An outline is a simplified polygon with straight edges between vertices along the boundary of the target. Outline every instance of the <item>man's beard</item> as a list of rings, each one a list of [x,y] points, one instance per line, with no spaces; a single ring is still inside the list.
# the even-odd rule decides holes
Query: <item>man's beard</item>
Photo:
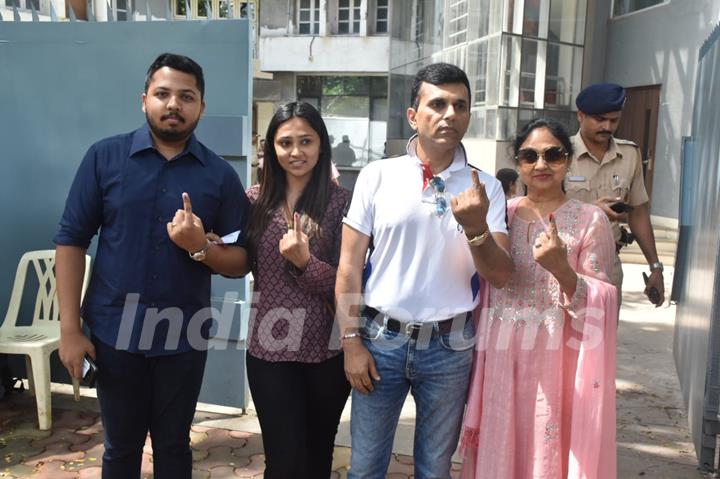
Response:
[[[151,131],[158,139],[169,142],[178,142],[187,139],[194,131],[199,121],[199,118],[182,129],[165,129],[154,123],[154,122],[146,112],[147,122]],[[185,124],[186,120],[184,118],[178,117],[181,123]]]

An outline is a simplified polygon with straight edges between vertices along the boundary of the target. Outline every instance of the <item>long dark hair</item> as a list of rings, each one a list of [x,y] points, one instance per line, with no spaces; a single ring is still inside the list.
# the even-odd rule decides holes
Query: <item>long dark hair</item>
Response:
[[[282,205],[286,195],[287,180],[285,171],[279,163],[274,145],[274,141],[277,131],[282,124],[296,117],[305,120],[320,137],[320,149],[318,162],[314,168],[310,180],[304,189],[293,210],[302,214],[317,227],[326,211],[332,186],[331,175],[331,147],[326,127],[319,112],[310,104],[302,101],[285,103],[276,110],[269,124],[265,138],[263,165],[259,194],[250,211],[248,226],[248,250],[252,261],[256,259],[257,248],[263,234],[269,224],[274,210]]]

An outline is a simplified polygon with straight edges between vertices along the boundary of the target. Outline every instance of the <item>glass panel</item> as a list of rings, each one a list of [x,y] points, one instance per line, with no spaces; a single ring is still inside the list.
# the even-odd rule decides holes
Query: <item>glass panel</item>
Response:
[[[491,14],[490,7],[491,0],[479,0],[473,8],[477,13],[475,16],[476,19],[475,26],[474,38],[481,38],[487,36],[489,32],[490,14]]]
[[[349,18],[349,10],[345,9],[339,11],[339,20],[342,21],[347,21]]]
[[[617,16],[629,13],[646,8],[663,3],[664,0],[614,0],[614,4],[613,15]]]
[[[308,23],[303,23],[299,25],[299,33],[302,34],[309,34],[310,32],[310,24]]]
[[[310,12],[306,10],[302,10],[301,12],[300,10],[300,14],[299,19],[300,17],[300,22],[308,22],[310,19]]]
[[[520,83],[520,95],[519,100],[521,104],[526,103],[534,103],[535,99],[535,86],[537,63],[538,42],[534,40],[523,39],[522,46],[521,76]]]
[[[311,0],[301,0],[300,3],[300,8],[305,9],[309,9],[311,6]]]
[[[358,21],[354,22],[353,23],[353,33],[359,33],[360,29],[360,22]]]
[[[584,30],[585,19],[579,16],[580,12],[578,1],[558,0],[551,0],[549,16],[548,40],[569,43],[574,43],[577,37],[577,30],[581,29]]]
[[[514,137],[517,133],[517,110],[509,108],[499,108],[497,112],[497,128],[498,140],[508,140]]]
[[[220,0],[218,6],[218,16],[221,18],[229,18],[229,6],[228,1],[224,0]]]
[[[313,26],[313,33],[317,35],[319,32],[319,25],[318,23],[314,23]]]
[[[387,97],[388,83],[388,77],[370,77],[371,82],[370,91],[371,96],[378,97]]]
[[[205,1],[206,0],[199,0],[198,5],[198,16],[201,17],[207,17],[207,5]]]
[[[338,33],[341,34],[348,34],[349,32],[349,24],[345,22],[346,23],[339,23],[338,26]]]
[[[535,118],[541,116],[537,110],[527,109],[520,109],[518,112],[518,119],[517,123],[516,132],[518,132],[521,130]]]
[[[487,90],[487,77],[488,55],[488,41],[482,41],[470,44],[468,53],[469,59],[469,68],[468,68],[473,97],[474,104],[482,104],[486,102]]]
[[[521,38],[513,36],[505,36],[503,39],[503,48],[501,68],[502,74],[502,97],[498,103],[502,105],[511,106],[517,106],[519,97],[520,69]]]
[[[388,113],[388,105],[387,98],[373,98],[371,106],[370,119],[372,121],[387,121]]]
[[[388,5],[388,0],[377,0],[377,3],[378,7],[387,7]]]
[[[186,5],[185,0],[177,0],[175,3],[175,11],[176,15],[181,16],[185,16],[186,14]],[[8,0],[11,1],[13,0]]]
[[[526,0],[525,3],[524,13],[523,32],[524,35],[533,36],[537,37],[539,33],[540,5],[540,0]]]
[[[370,77],[343,77],[340,76],[336,77],[323,77],[323,96],[340,96],[344,95],[365,96],[369,95],[369,84]]]
[[[339,8],[348,8],[349,6],[349,0],[339,0]]]
[[[317,8],[313,10],[314,14],[314,21],[317,22],[319,21],[319,8],[318,10]]]
[[[388,13],[387,9],[379,9],[377,12],[377,19],[380,20],[386,20],[387,18],[387,13]]]
[[[388,32],[387,27],[387,21],[385,20],[378,20],[376,26],[376,33],[386,33]]]
[[[558,108],[571,109],[574,104],[574,99],[581,89],[580,80],[582,69],[582,48],[565,45],[549,43],[547,49],[545,95],[545,102],[546,108]]]
[[[319,97],[322,93],[322,77],[316,76],[297,76],[297,93],[298,97]]]

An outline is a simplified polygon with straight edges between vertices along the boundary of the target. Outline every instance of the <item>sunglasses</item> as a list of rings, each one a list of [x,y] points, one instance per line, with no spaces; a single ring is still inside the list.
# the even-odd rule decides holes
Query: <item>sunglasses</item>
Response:
[[[448,204],[447,199],[445,195],[445,190],[446,186],[444,181],[442,177],[437,176],[433,176],[433,178],[429,180],[429,184],[433,189],[435,201],[436,214],[441,217],[447,212],[448,208]]]
[[[535,150],[530,148],[520,149],[515,157],[515,158],[520,164],[529,165],[535,164],[541,156],[545,162],[550,165],[559,165],[565,162],[568,156],[568,154],[563,147],[550,147],[541,152]]]

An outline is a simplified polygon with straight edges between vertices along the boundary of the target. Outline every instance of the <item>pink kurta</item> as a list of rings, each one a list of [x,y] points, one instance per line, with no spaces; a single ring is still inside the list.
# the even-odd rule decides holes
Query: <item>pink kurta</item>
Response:
[[[478,325],[478,347],[468,401],[461,446],[464,458],[462,478],[513,479],[610,479],[616,477],[615,412],[615,357],[617,314],[616,289],[607,280],[615,253],[609,220],[599,208],[570,199],[554,212],[559,234],[567,246],[569,264],[579,276],[576,291],[572,299],[565,296],[554,277],[534,261],[532,250],[537,236],[545,230],[545,220],[526,221],[513,214],[521,198],[508,202],[511,252],[515,270],[504,289],[489,288],[485,293],[487,308],[480,313]]]

